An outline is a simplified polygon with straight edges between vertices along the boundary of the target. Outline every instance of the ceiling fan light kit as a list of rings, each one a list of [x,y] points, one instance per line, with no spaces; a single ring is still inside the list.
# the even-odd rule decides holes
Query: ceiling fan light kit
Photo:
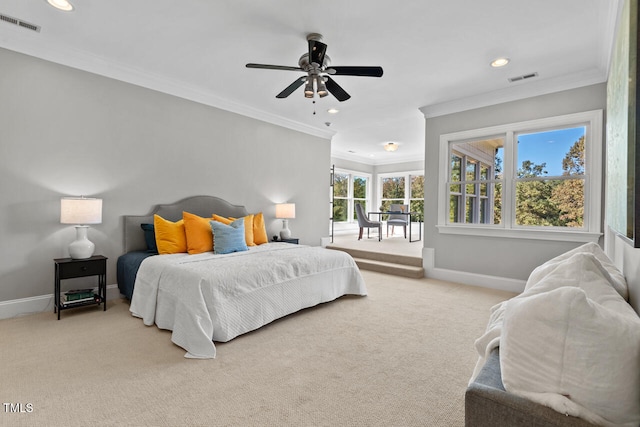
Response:
[[[330,59],[326,53],[327,45],[322,42],[322,34],[312,33],[307,36],[308,46],[308,52],[302,55],[298,62],[298,67],[250,63],[246,64],[246,68],[253,68],[277,70],[300,71],[308,74],[297,79],[275,97],[280,98],[286,98],[298,88],[304,84],[304,97],[313,98],[316,92],[321,99],[330,93],[341,102],[348,100],[350,96],[331,76],[343,75],[348,76],[381,77],[383,73],[382,67],[376,66],[330,66]]]

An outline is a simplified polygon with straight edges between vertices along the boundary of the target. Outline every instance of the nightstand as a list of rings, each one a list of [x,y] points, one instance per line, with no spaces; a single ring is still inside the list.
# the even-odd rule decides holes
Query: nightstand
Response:
[[[54,259],[55,267],[54,313],[58,313],[58,321],[60,318],[60,311],[68,309],[91,305],[96,305],[103,304],[103,311],[106,311],[106,264],[107,258],[101,255],[95,255],[87,259],[80,259],[64,258]],[[61,280],[83,277],[89,276],[98,276],[98,293],[89,298],[81,298],[77,300],[67,301],[61,300]]]
[[[278,241],[286,243],[297,244],[299,244],[299,240],[298,238],[294,238],[282,239],[282,238],[278,240]]]

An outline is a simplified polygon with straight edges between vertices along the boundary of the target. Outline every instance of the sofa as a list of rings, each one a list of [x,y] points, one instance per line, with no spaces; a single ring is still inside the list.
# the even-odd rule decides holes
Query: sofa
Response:
[[[474,342],[479,357],[465,394],[465,426],[640,426],[640,318],[628,302],[628,289],[624,277],[596,243],[589,243],[552,259],[535,269],[529,277],[522,293],[493,307],[485,333]]]

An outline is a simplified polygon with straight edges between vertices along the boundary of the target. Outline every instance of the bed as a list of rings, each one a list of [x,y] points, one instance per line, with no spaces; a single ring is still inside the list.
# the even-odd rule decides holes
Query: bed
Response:
[[[214,341],[225,342],[294,312],[348,295],[367,295],[366,286],[358,268],[351,256],[343,252],[317,247],[277,242],[248,247],[248,250],[221,254],[206,252],[196,254],[178,253],[157,256],[148,246],[142,224],[153,224],[154,215],[176,222],[187,212],[207,218],[214,214],[226,217],[240,218],[249,214],[246,209],[212,196],[196,196],[168,205],[158,205],[149,215],[124,217],[124,238],[125,254],[119,257],[117,265],[118,285],[122,294],[131,300],[130,310],[133,315],[142,319],[145,325],[172,330],[171,341],[185,349],[187,358],[213,358],[217,355]]]

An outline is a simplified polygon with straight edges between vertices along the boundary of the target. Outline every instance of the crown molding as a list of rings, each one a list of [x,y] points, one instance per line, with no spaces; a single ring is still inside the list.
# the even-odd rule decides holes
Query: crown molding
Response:
[[[420,161],[424,162],[424,153],[420,154],[418,158],[416,158],[415,152],[400,156],[394,155],[394,159],[385,159],[373,158],[366,156],[362,156],[355,154],[348,154],[332,151],[331,156],[332,157],[344,160],[365,164],[371,166],[375,166],[397,164]]]
[[[494,105],[577,88],[606,82],[608,71],[601,69],[592,69],[583,72],[570,74],[553,78],[513,83],[507,88],[450,101],[424,106],[419,108],[426,118],[431,118]]]
[[[27,38],[0,38],[0,47],[61,65],[113,79],[220,109],[279,126],[314,136],[330,140],[336,132],[332,130],[317,128],[226,99],[217,96],[213,93],[185,82],[172,79],[111,61],[106,61],[103,57],[82,51],[61,48],[53,45],[44,45],[40,39],[37,43],[31,41]]]

